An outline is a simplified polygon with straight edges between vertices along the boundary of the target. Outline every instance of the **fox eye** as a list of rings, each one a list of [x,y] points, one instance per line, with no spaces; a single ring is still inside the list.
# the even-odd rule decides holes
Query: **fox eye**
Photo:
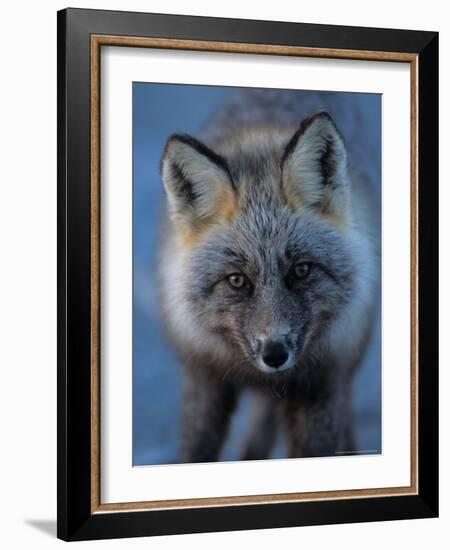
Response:
[[[301,262],[297,264],[296,264],[294,268],[294,272],[296,277],[299,279],[305,279],[309,274],[311,270],[311,264],[308,262]]]
[[[227,280],[231,287],[235,289],[239,289],[243,288],[246,284],[247,281],[246,276],[240,273],[231,273],[227,278]]]

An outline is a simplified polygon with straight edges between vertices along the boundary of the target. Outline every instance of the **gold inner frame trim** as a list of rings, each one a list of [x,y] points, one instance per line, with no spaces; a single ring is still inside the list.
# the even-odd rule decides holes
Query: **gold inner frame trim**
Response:
[[[204,507],[309,501],[411,495],[418,494],[418,221],[418,55],[409,53],[335,49],[277,45],[135,37],[108,35],[91,35],[90,98],[91,126],[90,130],[91,228],[91,448],[91,513],[119,512],[124,511]],[[374,488],[347,490],[255,495],[112,503],[101,503],[100,480],[100,306],[100,195],[101,191],[100,176],[100,54],[101,46],[137,47],[163,49],[289,56],[379,61],[408,63],[410,67],[411,113],[410,118],[411,140],[411,193],[410,197],[411,251],[411,389],[410,393],[411,411],[411,422],[410,485],[403,487]]]

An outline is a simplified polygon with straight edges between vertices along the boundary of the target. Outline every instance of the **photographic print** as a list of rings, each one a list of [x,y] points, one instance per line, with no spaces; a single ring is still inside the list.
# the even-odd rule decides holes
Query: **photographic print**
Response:
[[[133,82],[133,466],[204,462],[321,457],[382,453],[381,408],[381,94],[247,88]]]
[[[438,34],[432,32],[75,9],[58,12],[58,537],[68,541],[434,517],[438,515],[437,227],[438,193]]]

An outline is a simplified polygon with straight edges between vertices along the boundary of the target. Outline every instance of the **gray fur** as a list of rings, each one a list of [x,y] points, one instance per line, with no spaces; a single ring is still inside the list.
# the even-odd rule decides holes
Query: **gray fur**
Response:
[[[266,426],[267,441],[253,434],[242,458],[265,458],[270,451],[275,425],[275,408],[279,410],[289,442],[289,456],[319,456],[352,449],[351,381],[356,368],[361,363],[372,326],[378,265],[376,240],[373,236],[377,210],[367,204],[372,196],[362,177],[350,184],[343,141],[331,118],[324,115],[306,122],[297,143],[291,143],[300,124],[291,115],[300,110],[291,93],[244,91],[224,107],[201,137],[208,148],[200,166],[188,164],[198,156],[198,150],[181,158],[169,140],[163,160],[163,178],[172,211],[162,252],[161,287],[167,328],[185,366],[183,461],[190,462],[217,460],[226,435],[229,419],[242,387],[252,387],[259,392],[262,412],[259,417]],[[279,370],[268,367],[260,357],[267,342],[278,342],[288,351],[289,359]],[[219,190],[238,205],[225,221],[215,209]],[[197,241],[188,248],[181,243],[180,224],[196,231],[202,221]],[[226,276],[236,272],[245,274],[247,285],[238,291],[230,286]],[[312,266],[306,280],[298,279],[293,269],[300,261]],[[227,174],[216,182],[209,174]],[[178,168],[175,179],[171,178],[173,162]],[[178,183],[184,171],[188,184]],[[190,195],[182,196],[186,187]]]

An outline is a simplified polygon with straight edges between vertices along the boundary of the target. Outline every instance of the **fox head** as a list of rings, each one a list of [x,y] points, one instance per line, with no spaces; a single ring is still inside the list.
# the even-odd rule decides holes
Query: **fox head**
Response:
[[[173,315],[179,311],[179,330],[189,334],[191,343],[201,348],[207,346],[220,350],[244,370],[274,375],[285,372],[307,360],[316,342],[325,335],[341,310],[351,299],[356,267],[350,234],[351,224],[350,186],[347,173],[347,156],[343,139],[330,116],[322,112],[303,121],[296,131],[253,130],[210,148],[196,139],[186,135],[172,135],[166,144],[161,167],[170,216],[178,244],[172,257],[178,269],[166,266],[165,271],[177,298],[172,301]]]

